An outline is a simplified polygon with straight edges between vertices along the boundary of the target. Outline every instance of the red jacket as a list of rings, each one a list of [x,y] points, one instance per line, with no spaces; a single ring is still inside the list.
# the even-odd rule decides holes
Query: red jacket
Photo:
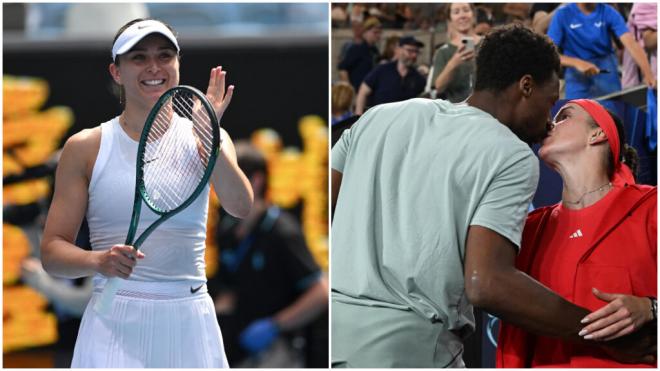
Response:
[[[601,220],[592,239],[577,253],[579,258],[575,269],[568,269],[573,273],[560,278],[562,287],[554,290],[569,301],[593,311],[607,304],[592,295],[591,288],[595,287],[604,292],[657,297],[657,188],[640,185],[628,185],[620,191]],[[576,344],[534,335],[506,323],[501,323],[497,352],[497,367],[652,367],[648,365],[636,365],[622,364],[611,359],[597,347]],[[528,273],[553,254],[561,246],[543,246],[543,232],[558,205],[536,209],[528,217],[523,234],[522,247],[516,262],[517,268]],[[534,259],[540,250],[544,252],[545,259]],[[537,342],[544,345],[536,347]]]

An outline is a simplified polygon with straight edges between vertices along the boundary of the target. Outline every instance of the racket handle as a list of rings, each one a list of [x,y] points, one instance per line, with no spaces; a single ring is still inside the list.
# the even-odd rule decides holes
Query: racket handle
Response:
[[[100,297],[99,297],[94,306],[94,310],[101,315],[107,315],[110,311],[112,304],[114,298],[119,288],[121,281],[118,277],[113,277],[108,279],[104,287]]]

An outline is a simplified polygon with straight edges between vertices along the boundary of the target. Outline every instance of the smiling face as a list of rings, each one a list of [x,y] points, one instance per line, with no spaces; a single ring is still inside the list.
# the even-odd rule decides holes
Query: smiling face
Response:
[[[124,87],[127,106],[135,105],[145,109],[150,109],[164,92],[179,84],[179,62],[176,48],[167,38],[157,34],[152,34],[145,37],[126,53],[118,56],[118,64],[110,64],[110,71],[115,81]]]
[[[449,15],[451,24],[456,31],[460,33],[467,33],[474,27],[475,21],[474,13],[469,3],[451,3],[450,6]]]
[[[409,67],[413,66],[415,64],[420,51],[418,46],[414,45],[410,45],[406,44],[399,47],[399,61],[406,66]]]

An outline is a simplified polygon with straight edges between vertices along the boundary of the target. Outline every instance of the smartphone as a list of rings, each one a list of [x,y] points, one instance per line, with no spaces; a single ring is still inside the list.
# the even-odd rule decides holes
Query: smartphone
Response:
[[[464,51],[474,51],[475,47],[474,40],[472,37],[462,37],[461,41],[462,43],[465,47]]]

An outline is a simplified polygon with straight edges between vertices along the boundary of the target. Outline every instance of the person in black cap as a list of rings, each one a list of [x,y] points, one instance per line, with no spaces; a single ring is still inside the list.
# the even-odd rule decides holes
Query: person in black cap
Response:
[[[380,104],[400,101],[416,97],[423,91],[425,84],[425,79],[417,70],[414,65],[421,48],[425,45],[412,36],[404,36],[399,41],[397,60],[392,62],[379,65],[370,73],[366,77],[360,86],[356,100],[356,108],[355,113],[360,116],[367,108]]]

